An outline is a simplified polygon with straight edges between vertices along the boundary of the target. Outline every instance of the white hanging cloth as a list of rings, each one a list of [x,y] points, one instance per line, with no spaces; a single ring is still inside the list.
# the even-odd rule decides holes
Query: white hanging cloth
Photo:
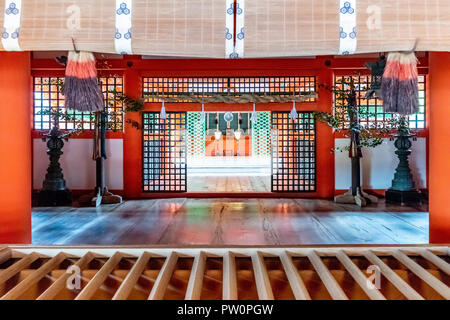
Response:
[[[166,112],[164,100],[162,100],[162,107],[160,113],[160,119],[164,119],[163,120],[167,119],[167,115]]]
[[[202,104],[202,109],[201,114],[199,120],[200,123],[204,123],[206,118],[206,114],[204,110],[204,104]]]
[[[289,118],[293,121],[295,121],[298,117],[298,112],[296,111],[295,102],[294,100],[293,103],[293,107],[289,115]]]
[[[256,123],[258,118],[257,115],[257,113],[255,107],[255,103],[253,103],[253,111],[250,119],[252,123]]]

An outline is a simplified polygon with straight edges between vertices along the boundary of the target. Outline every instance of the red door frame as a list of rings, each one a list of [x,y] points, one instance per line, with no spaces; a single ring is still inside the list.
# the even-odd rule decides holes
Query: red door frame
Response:
[[[111,75],[118,74],[124,76],[124,92],[131,97],[138,98],[142,97],[142,77],[205,77],[238,76],[242,77],[267,76],[316,76],[316,84],[332,85],[334,74],[351,74],[355,72],[368,73],[364,65],[368,58],[353,58],[326,56],[311,58],[273,59],[143,59],[139,56],[124,56],[123,59],[99,60],[98,65],[100,75]],[[109,138],[123,138],[124,158],[124,194],[127,198],[196,197],[247,197],[251,196],[264,197],[313,197],[328,198],[333,196],[335,191],[334,156],[331,150],[334,146],[334,139],[340,136],[324,123],[317,123],[316,172],[317,176],[316,191],[305,193],[186,193],[146,193],[142,191],[142,135],[140,131],[130,125],[129,119],[141,123],[140,114],[128,113],[124,117],[124,131],[107,133]],[[301,103],[296,107],[300,111],[332,111],[332,94],[327,89],[322,87],[318,92],[319,98],[314,102]],[[32,59],[32,75],[53,76],[63,76],[64,72],[63,68],[53,60],[39,59]],[[194,103],[166,103],[166,111],[201,111],[201,105]],[[274,104],[257,104],[257,109],[263,111],[290,111],[291,103]],[[227,104],[227,110],[234,111],[252,111],[252,104],[246,104],[232,105]],[[427,56],[419,59],[419,73],[427,74],[428,62]],[[204,107],[209,111],[224,111],[225,104],[208,104]],[[161,103],[146,103],[144,111],[160,111]],[[92,137],[92,132],[87,132],[77,137],[82,138]],[[428,137],[428,128],[419,132],[420,136]],[[378,59],[374,56],[372,60]]]

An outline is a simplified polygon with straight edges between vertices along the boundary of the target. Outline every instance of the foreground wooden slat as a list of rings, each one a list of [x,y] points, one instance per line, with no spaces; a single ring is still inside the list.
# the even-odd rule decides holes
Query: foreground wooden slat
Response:
[[[113,297],[112,300],[123,300],[127,299],[143,272],[151,256],[150,252],[144,252],[135,263],[130,271]]]
[[[407,283],[402,279],[388,266],[378,257],[377,257],[373,251],[367,250],[364,255],[371,263],[379,267],[381,273],[409,300],[424,300],[424,298],[419,294]]]
[[[311,300],[311,297],[305,285],[292,261],[291,256],[285,251],[280,255],[280,259],[284,269],[290,285],[294,295],[297,300]]]
[[[75,300],[86,300],[90,299],[104,282],[117,265],[121,260],[124,255],[120,252],[116,252],[102,267],[88,283],[83,289],[75,298]]]
[[[13,276],[20,272],[31,264],[39,258],[39,254],[35,252],[32,252],[21,259],[6,269],[0,272],[0,284],[2,284]]]
[[[450,300],[450,288],[431,274],[425,269],[418,264],[406,255],[406,254],[399,250],[395,250],[392,255],[420,278],[429,285],[437,292],[443,297],[448,300]]]
[[[34,271],[7,293],[0,298],[0,300],[13,300],[18,298],[28,290],[29,288],[37,283],[45,276],[54,269],[58,267],[66,258],[68,256],[63,252],[61,252],[51,259],[39,268]]]
[[[420,255],[432,263],[437,267],[448,275],[450,275],[450,264],[445,261],[430,251],[426,249],[420,251]]]
[[[252,262],[253,266],[255,280],[259,299],[262,300],[274,300],[274,297],[266,267],[264,259],[262,252],[259,251],[254,254],[251,257]]]
[[[386,298],[381,294],[377,288],[369,288],[367,284],[368,278],[364,274],[342,250],[339,250],[336,254],[337,259],[338,259],[365,293],[367,294],[370,299],[375,300],[386,300]]]
[[[164,296],[165,291],[173,273],[178,259],[178,255],[176,252],[172,252],[168,258],[166,258],[164,265],[160,271],[148,298],[150,300],[161,300]]]
[[[66,272],[60,276],[56,281],[41,294],[36,300],[50,300],[54,298],[67,284],[67,280],[72,276],[72,273]],[[82,258],[77,261],[74,265],[80,268],[80,272],[81,271],[87,268],[90,262],[94,259],[94,255],[90,252],[87,252]]]
[[[229,251],[223,256],[223,287],[222,300],[237,300],[238,298],[237,284],[236,263],[234,254]]]
[[[199,255],[195,258],[193,266],[191,272],[186,292],[185,296],[185,300],[199,300],[201,295],[203,280],[206,264],[206,253],[202,250]]]
[[[11,259],[12,255],[11,250],[10,248],[2,248],[4,249],[0,250],[0,264],[1,264]]]
[[[311,250],[307,256],[311,262],[315,269],[328,291],[331,297],[335,300],[348,300],[348,298],[328,269],[314,250]]]

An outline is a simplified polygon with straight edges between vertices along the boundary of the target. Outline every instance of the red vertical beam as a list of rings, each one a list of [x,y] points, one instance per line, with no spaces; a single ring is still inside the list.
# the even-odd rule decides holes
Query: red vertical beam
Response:
[[[129,121],[141,123],[140,114],[137,112],[125,113],[124,130],[124,194],[126,198],[136,198],[140,196],[142,187],[142,131],[132,126]],[[124,73],[124,93],[131,98],[140,99],[142,95],[141,80],[140,72],[132,66],[128,66]],[[138,58],[132,57],[126,60],[130,63],[128,65]]]
[[[334,177],[334,153],[331,151],[334,146],[334,137],[332,128],[323,122],[316,121],[317,130],[316,131],[317,136],[316,143],[317,196],[325,198],[333,197],[334,195],[335,184]],[[317,73],[316,83],[323,85],[318,91],[318,110],[324,112],[332,112],[333,108],[333,98],[332,93],[329,89],[333,84],[333,72],[329,67],[325,67]]]
[[[450,133],[448,124],[450,117],[450,53],[445,52],[434,52],[429,54],[429,86],[430,90],[429,111],[429,159],[430,163],[429,170],[429,231],[430,243],[450,243],[450,215],[449,192],[450,180]]]
[[[3,153],[0,168],[0,243],[31,243],[31,128],[32,120],[31,111],[31,81],[30,52],[0,52],[0,89],[1,107],[0,124],[0,147]]]

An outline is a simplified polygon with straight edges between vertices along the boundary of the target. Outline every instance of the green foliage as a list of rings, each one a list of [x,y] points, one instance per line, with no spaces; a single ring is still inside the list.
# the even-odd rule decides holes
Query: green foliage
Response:
[[[352,103],[351,93],[354,88],[353,80],[344,78],[337,82],[335,86],[328,88],[334,95],[334,113],[324,112],[313,112],[316,119],[327,124],[334,129],[339,132],[344,136],[349,138],[352,132],[359,132],[360,136],[360,147],[374,148],[382,144],[384,137],[398,127],[399,123],[399,119],[394,117],[386,120],[381,124],[376,121],[370,122],[362,125],[359,121],[354,124],[349,120],[355,115],[357,119],[364,118],[375,118],[376,114],[365,110],[357,105],[357,100]],[[349,145],[343,149],[335,149],[338,151],[349,150]]]

